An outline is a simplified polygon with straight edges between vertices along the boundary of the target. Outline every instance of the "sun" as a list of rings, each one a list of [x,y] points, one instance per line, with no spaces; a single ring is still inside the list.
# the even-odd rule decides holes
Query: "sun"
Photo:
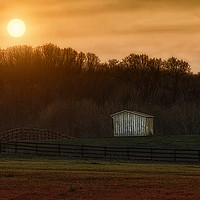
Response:
[[[10,21],[7,26],[7,30],[9,34],[13,37],[17,37],[16,38],[20,37],[25,33],[26,29],[25,23],[21,20],[19,19],[14,19]]]

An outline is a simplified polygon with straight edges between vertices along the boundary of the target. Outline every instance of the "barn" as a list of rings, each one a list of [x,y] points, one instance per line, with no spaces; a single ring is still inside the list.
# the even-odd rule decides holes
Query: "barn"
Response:
[[[123,110],[123,111],[118,112],[111,115],[112,119],[113,119],[114,135],[115,136],[144,136],[153,135],[153,116],[147,114],[134,111]]]

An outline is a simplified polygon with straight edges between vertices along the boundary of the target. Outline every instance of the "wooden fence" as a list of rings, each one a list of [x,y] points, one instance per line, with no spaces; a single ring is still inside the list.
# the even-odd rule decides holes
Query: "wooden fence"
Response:
[[[4,132],[0,132],[0,141],[22,141],[39,140],[54,140],[67,139],[71,139],[74,137],[67,136],[60,133],[43,129],[35,128],[29,128],[25,127],[23,128],[17,128],[9,130]]]
[[[45,143],[21,142],[0,142],[0,153],[21,154],[43,155],[48,156],[54,156],[77,157],[84,158],[107,159],[111,159],[134,160],[138,160],[161,161],[167,161],[188,162],[200,162],[200,150],[178,149],[167,149],[145,148],[123,147],[94,146],[78,145],[61,144]]]

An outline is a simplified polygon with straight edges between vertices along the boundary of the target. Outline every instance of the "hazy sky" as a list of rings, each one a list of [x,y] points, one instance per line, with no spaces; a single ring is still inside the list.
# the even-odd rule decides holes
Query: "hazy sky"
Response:
[[[34,46],[40,45],[51,42],[62,47],[71,47],[78,51],[89,52],[93,52],[97,54],[103,62],[111,58],[116,58],[120,59],[132,53],[145,53],[152,57],[160,57],[165,59],[174,56],[189,62],[193,72],[200,72],[200,0],[119,0],[0,0],[0,47],[3,48],[19,44],[26,44]],[[23,37],[16,39],[8,35],[6,27],[8,22],[14,18],[20,18],[26,23],[27,29],[26,33]]]

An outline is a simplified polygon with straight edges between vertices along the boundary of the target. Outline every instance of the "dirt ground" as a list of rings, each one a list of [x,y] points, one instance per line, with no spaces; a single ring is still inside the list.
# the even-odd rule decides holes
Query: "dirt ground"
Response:
[[[127,200],[200,200],[200,165],[153,163],[134,163],[112,162],[90,161],[79,161],[73,160],[69,161],[41,159],[10,159],[0,158],[0,200]]]

